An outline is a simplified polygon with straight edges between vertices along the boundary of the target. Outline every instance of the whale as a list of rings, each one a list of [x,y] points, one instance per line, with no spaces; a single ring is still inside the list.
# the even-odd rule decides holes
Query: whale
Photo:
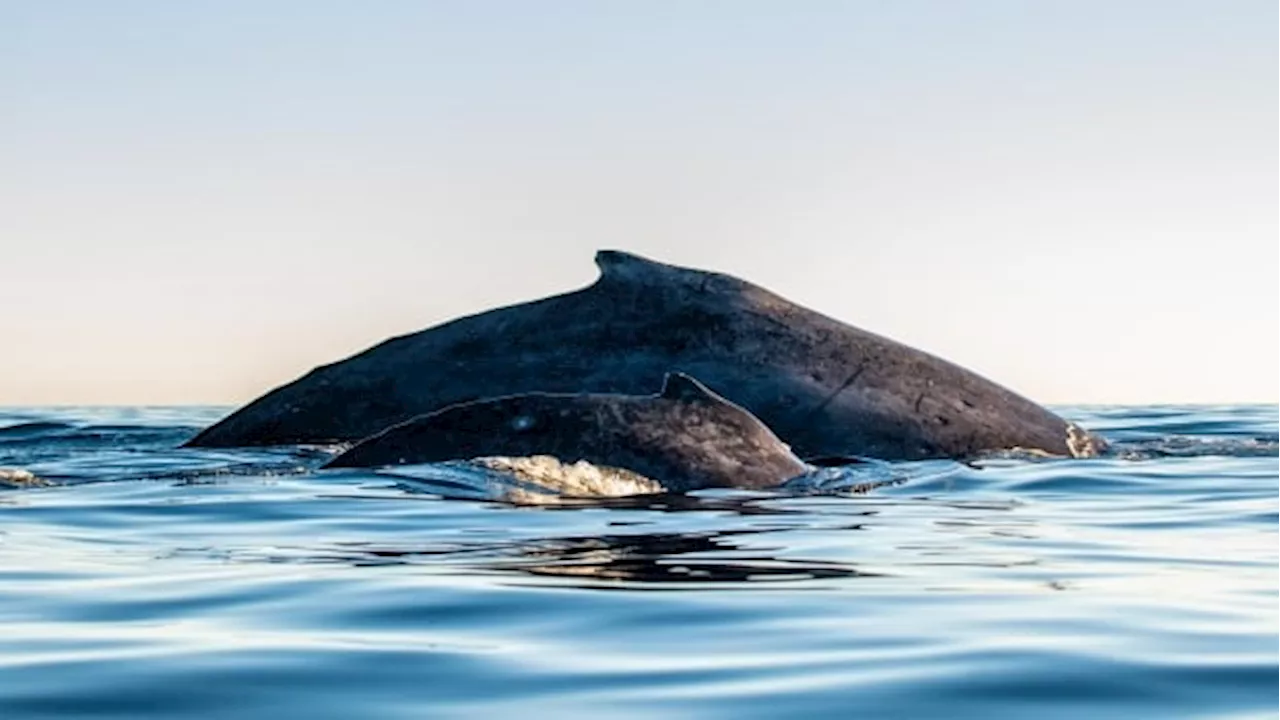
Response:
[[[813,470],[755,416],[684,373],[668,373],[659,394],[642,396],[589,393],[569,394],[529,393],[456,404],[400,423],[362,441],[327,463],[324,468],[380,467],[411,464],[478,460],[487,466],[519,473],[534,458],[551,458],[558,468],[572,468],[581,462],[653,481],[647,491],[685,492],[709,488],[770,489]]]
[[[1105,440],[1007,388],[941,358],[801,306],[763,288],[730,275],[667,264],[617,250],[601,250],[594,257],[601,274],[593,284],[571,292],[478,313],[386,341],[270,391],[197,434],[186,444],[197,448],[354,442],[421,414],[477,399],[534,392],[644,394],[659,386],[667,372],[686,373],[758,417],[803,458],[813,461],[858,457],[892,460],[967,458],[994,451],[1021,450],[1054,456],[1089,457],[1107,448]]]

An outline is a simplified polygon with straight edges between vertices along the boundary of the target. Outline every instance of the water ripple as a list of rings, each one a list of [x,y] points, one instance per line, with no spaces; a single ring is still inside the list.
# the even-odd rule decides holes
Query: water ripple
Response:
[[[226,411],[218,408],[20,409],[0,412],[0,465],[47,480],[0,492],[0,716],[18,719],[74,716],[255,718],[294,714],[315,718],[488,717],[516,711],[534,716],[689,717],[1274,717],[1277,700],[1278,464],[1275,407],[1068,408],[1073,420],[1104,429],[1122,451],[1098,460],[992,458],[975,463],[904,463],[826,469],[807,483],[773,492],[709,491],[692,494],[580,499],[533,507],[501,503],[464,474],[452,487],[365,471],[316,472],[333,448],[214,451],[176,448],[190,432]]]

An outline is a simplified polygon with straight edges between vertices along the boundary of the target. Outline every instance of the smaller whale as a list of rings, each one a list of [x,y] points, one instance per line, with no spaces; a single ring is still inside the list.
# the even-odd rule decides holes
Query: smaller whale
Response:
[[[493,466],[493,459],[550,457],[568,466],[583,461],[595,466],[631,473],[656,481],[665,491],[680,492],[714,487],[761,488],[776,486],[812,470],[760,420],[743,408],[718,395],[687,374],[668,373],[659,395],[526,393],[456,404],[388,428],[362,441],[328,463],[327,468],[366,467],[483,459]]]

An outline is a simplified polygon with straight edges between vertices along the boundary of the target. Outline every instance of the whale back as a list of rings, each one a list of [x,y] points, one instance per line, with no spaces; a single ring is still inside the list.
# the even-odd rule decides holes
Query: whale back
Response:
[[[584,289],[464,317],[384,342],[344,360],[320,368],[261,397],[199,434],[190,444],[198,446],[273,445],[357,440],[412,417],[461,402],[530,392],[648,394],[673,370],[697,377],[706,387],[758,416],[802,457],[859,455],[890,459],[968,457],[985,451],[1020,448],[1061,455],[1091,454],[1102,442],[1026,398],[947,361],[797,305],[765,289],[729,275],[664,264],[621,251],[602,250],[595,257],[601,277]]]

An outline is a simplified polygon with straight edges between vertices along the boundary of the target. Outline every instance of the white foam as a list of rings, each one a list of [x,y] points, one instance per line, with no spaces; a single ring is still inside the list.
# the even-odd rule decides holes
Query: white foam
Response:
[[[476,458],[472,462],[492,470],[511,474],[523,481],[536,484],[560,496],[573,497],[614,497],[658,493],[665,490],[661,483],[627,469],[595,465],[581,460],[569,465],[552,456],[539,455],[524,457],[488,457]]]
[[[0,467],[0,487],[11,487],[15,488],[30,487],[44,487],[52,485],[51,482],[26,470],[18,468]]]
[[[1068,430],[1066,443],[1072,458],[1087,458],[1098,457],[1105,448],[1105,444],[1095,440],[1088,432],[1073,423],[1068,423]]]
[[[565,463],[550,455],[523,457],[483,457],[468,461],[451,461],[446,463],[396,466],[380,469],[379,474],[413,480],[425,489],[452,497],[486,499],[512,503],[537,505],[554,504],[566,499],[612,498],[663,492],[665,488],[658,482],[629,470],[592,464],[585,461]]]

